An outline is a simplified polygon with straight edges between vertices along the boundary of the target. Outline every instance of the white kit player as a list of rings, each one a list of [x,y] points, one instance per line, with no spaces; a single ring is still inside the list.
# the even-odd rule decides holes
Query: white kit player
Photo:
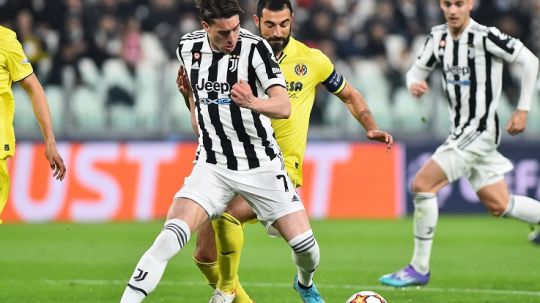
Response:
[[[197,4],[203,29],[184,35],[179,44],[177,54],[184,67],[193,91],[192,107],[198,125],[199,145],[193,170],[176,195],[169,209],[164,227],[152,245],[144,254],[136,266],[120,302],[141,302],[159,283],[168,261],[179,252],[199,226],[207,220],[219,217],[225,209],[227,204],[235,195],[240,194],[248,201],[262,223],[277,230],[292,248],[293,261],[297,266],[297,279],[309,288],[307,302],[323,302],[312,279],[319,262],[319,247],[312,232],[305,210],[284,168],[280,151],[274,138],[270,118],[288,118],[291,107],[285,82],[267,41],[240,28],[240,16],[242,12],[237,0],[198,0]],[[216,289],[210,302],[233,302],[235,294],[229,294]]]
[[[443,72],[443,87],[450,111],[451,132],[446,140],[416,174],[412,184],[414,196],[414,251],[410,264],[396,272],[382,276],[380,280],[381,284],[397,287],[428,284],[430,276],[429,260],[438,216],[437,192],[446,185],[462,177],[466,177],[482,202],[493,216],[511,217],[533,224],[540,224],[540,203],[530,198],[509,193],[504,177],[513,167],[510,161],[497,151],[500,138],[500,128],[496,110],[501,95],[503,61],[520,64],[523,68],[521,75],[521,95],[517,106],[506,126],[506,131],[511,135],[516,135],[524,131],[534,91],[538,70],[538,59],[520,41],[501,32],[497,28],[483,26],[470,18],[474,0],[440,0],[440,5],[447,23],[433,27],[420,54],[407,74],[407,86],[413,96],[420,97],[428,90],[426,78],[435,67],[440,66]]]

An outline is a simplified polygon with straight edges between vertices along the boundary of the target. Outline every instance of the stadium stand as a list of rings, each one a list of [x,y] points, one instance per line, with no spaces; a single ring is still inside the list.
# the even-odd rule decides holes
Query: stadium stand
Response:
[[[60,138],[103,139],[111,138],[158,139],[190,136],[192,132],[189,115],[175,85],[176,72],[178,65],[175,54],[176,45],[182,34],[199,27],[193,0],[85,0],[51,1],[21,0],[17,1],[0,1],[0,23],[16,30],[38,76],[46,85],[54,121],[54,127]],[[406,140],[417,138],[419,133],[436,138],[443,138],[446,134],[448,122],[438,76],[431,77],[432,92],[419,103],[410,97],[404,87],[404,74],[421,46],[430,27],[442,21],[436,1],[425,0],[297,1],[295,35],[302,41],[325,50],[348,80],[364,94],[381,127]],[[497,26],[520,39],[537,54],[540,54],[538,19],[540,7],[535,1],[517,0],[506,4],[500,1],[477,0],[473,17],[480,23]],[[310,134],[311,138],[359,138],[357,124],[330,94],[322,94],[316,101]],[[32,118],[32,110],[19,88],[15,88],[17,107],[15,122],[19,140],[36,138],[39,130]],[[504,99],[499,109],[501,119],[506,119],[514,108],[519,90],[518,69],[507,68],[504,80]],[[540,107],[535,103],[529,119],[529,129],[524,136],[532,140],[540,138]],[[240,0],[246,11],[242,26],[254,30],[251,18],[255,8],[252,1]]]

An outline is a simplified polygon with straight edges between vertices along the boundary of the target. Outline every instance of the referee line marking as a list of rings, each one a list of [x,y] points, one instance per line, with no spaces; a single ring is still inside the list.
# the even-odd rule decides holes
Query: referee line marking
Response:
[[[499,295],[512,295],[536,297],[540,297],[540,291],[516,290],[493,289],[475,288],[443,288],[433,287],[411,288],[396,288],[378,285],[361,285],[339,284],[330,284],[318,283],[319,288],[336,289],[347,289],[359,291],[362,290],[375,290],[398,291],[407,291],[430,292],[440,293],[453,292],[486,294]],[[124,285],[128,282],[124,280],[89,280],[85,279],[65,280],[56,280],[46,279],[45,282],[49,284],[62,285],[68,284],[93,285]],[[258,282],[247,282],[243,281],[242,285],[247,287],[262,288],[278,287],[279,288],[290,288],[293,283],[280,283]],[[171,281],[161,281],[159,285],[180,286],[207,286],[207,283],[202,282],[188,281],[177,282]]]

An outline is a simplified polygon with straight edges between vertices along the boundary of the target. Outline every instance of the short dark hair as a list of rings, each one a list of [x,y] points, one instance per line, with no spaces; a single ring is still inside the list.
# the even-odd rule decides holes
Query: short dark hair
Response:
[[[285,7],[289,9],[292,14],[293,10],[292,5],[290,0],[258,0],[257,5],[257,9],[256,13],[258,17],[262,17],[262,12],[265,8],[271,11],[280,11],[284,9],[285,9]]]
[[[240,18],[243,14],[243,11],[240,6],[237,0],[197,0],[197,6],[199,10],[199,18],[207,23],[212,24],[214,19],[225,18],[229,18],[238,15]]]

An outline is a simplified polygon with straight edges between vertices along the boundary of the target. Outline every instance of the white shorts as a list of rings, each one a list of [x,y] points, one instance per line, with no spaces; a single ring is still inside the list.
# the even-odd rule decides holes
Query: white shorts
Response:
[[[259,219],[268,229],[272,223],[283,216],[297,211],[304,210],[303,204],[281,163],[277,156],[270,164],[258,168],[241,171],[236,171],[206,163],[196,163],[190,175],[185,180],[183,187],[175,194],[174,198],[181,197],[188,198],[201,205],[212,219],[220,216],[225,210],[227,205],[236,194],[241,194],[251,206]]]
[[[455,181],[461,177],[466,177],[475,191],[477,192],[484,187],[495,183],[504,179],[504,174],[514,169],[512,163],[495,149],[495,148],[484,154],[475,153],[468,150],[463,150],[451,145],[444,145],[439,147],[431,157],[443,170],[449,182]]]

